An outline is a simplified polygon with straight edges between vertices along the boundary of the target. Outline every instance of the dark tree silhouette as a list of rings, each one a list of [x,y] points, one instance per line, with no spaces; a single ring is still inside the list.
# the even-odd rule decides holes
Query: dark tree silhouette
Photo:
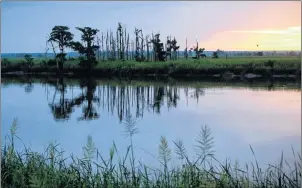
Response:
[[[163,42],[162,44],[159,38],[160,34],[156,34],[152,40],[151,39],[151,43],[152,43],[154,48],[155,58],[154,60],[157,61],[165,61],[166,59],[167,54],[165,50],[164,52],[164,47]]]
[[[122,23],[118,23],[117,34],[117,45],[119,45],[117,49],[118,50],[119,58],[122,60],[124,60],[125,52],[124,54],[125,50],[124,42],[123,33],[123,28],[121,24]]]
[[[263,52],[261,51],[259,52],[257,52],[256,55],[259,56],[263,56]]]
[[[167,37],[166,48],[166,56],[169,57],[170,61],[172,58],[172,44],[171,37]]]
[[[180,46],[177,46],[177,42],[175,38],[174,36],[174,38],[171,42],[171,49],[173,49],[173,60],[176,60],[177,58],[177,53],[176,53]]]
[[[69,31],[69,27],[65,26],[55,26],[52,30],[52,31],[48,40],[49,42],[53,42],[57,43],[60,51],[60,53],[56,55],[56,57],[59,61],[59,70],[62,71],[64,62],[66,61],[66,54],[64,51],[66,48],[70,46],[70,43],[73,39],[73,34]]]
[[[34,64],[34,58],[31,57],[33,56],[29,54],[25,54],[24,56],[24,60],[22,62],[25,67],[32,67]]]
[[[217,59],[218,58],[219,58],[217,50],[216,52],[213,52],[212,57],[213,58]]]
[[[92,69],[97,63],[95,55],[95,51],[99,49],[99,46],[94,44],[96,36],[99,30],[90,28],[91,27],[86,27],[82,28],[76,27],[76,29],[82,32],[81,38],[83,42],[83,44],[80,42],[72,42],[70,43],[72,48],[76,51],[78,51],[80,54],[85,55],[86,59],[82,59],[79,65],[85,68],[89,71],[92,71]]]
[[[3,58],[1,61],[1,66],[3,67],[7,67],[11,65],[11,63],[7,58]]]

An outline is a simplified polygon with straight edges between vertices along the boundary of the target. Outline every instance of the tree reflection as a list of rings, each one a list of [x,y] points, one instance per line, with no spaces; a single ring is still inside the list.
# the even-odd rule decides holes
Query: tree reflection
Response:
[[[26,93],[31,93],[32,92],[34,87],[32,83],[30,82],[31,83],[27,83],[24,89]]]
[[[73,91],[74,86],[67,87],[63,78],[58,78],[56,82],[52,82],[48,85],[54,85],[54,90],[53,99],[49,103],[53,116],[55,120],[68,120],[76,108],[83,108],[80,117],[77,117],[77,121],[98,119],[100,116],[98,110],[107,110],[107,112],[118,117],[121,122],[124,118],[130,115],[134,114],[138,117],[143,117],[144,112],[154,112],[160,115],[161,109],[165,104],[168,109],[173,108],[177,108],[178,101],[180,100],[180,88],[173,86],[135,86],[128,84],[120,83],[116,84],[106,83],[97,84],[96,80],[92,78],[81,79],[79,83],[75,85],[80,90],[74,98]],[[191,97],[198,99],[200,95],[204,94],[204,89],[196,88],[189,92],[188,87],[184,91],[188,99],[188,93],[192,93]],[[60,100],[56,100],[58,94]],[[69,96],[71,92],[73,96]]]
[[[99,102],[99,99],[96,97],[94,95],[96,88],[96,82],[92,80],[94,79],[89,79],[81,80],[80,84],[80,88],[85,91],[83,92],[78,96],[74,98],[70,99],[69,99],[65,97],[66,89],[63,78],[59,78],[59,79],[55,88],[55,92],[53,97],[53,101],[49,105],[52,111],[53,115],[56,120],[67,120],[69,119],[71,114],[74,112],[74,108],[82,105],[82,116],[77,119],[80,120],[86,120],[97,119],[99,116],[94,106],[94,102]],[[56,94],[58,93],[60,94],[60,98],[58,102],[55,102]]]
[[[70,104],[71,102],[71,101],[65,98],[66,86],[64,82],[64,80],[62,77],[57,80],[56,84],[52,83],[50,84],[55,85],[55,92],[53,98],[52,103],[49,104],[50,107],[55,120],[68,120],[73,111],[73,110]],[[58,92],[60,96],[59,102],[55,102],[55,99]]]
[[[82,116],[77,119],[79,120],[90,120],[99,118],[99,114],[98,114],[96,109],[94,105],[95,102],[99,103],[99,98],[95,96],[96,87],[97,85],[95,81],[95,80],[91,79],[85,80],[81,80],[80,85],[80,87],[86,91],[84,95],[83,94],[74,100],[77,101],[76,105],[80,104],[84,104],[82,110]]]

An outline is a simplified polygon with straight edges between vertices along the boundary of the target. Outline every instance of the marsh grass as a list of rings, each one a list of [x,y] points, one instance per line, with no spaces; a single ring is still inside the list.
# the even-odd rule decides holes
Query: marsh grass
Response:
[[[134,75],[167,75],[171,76],[184,75],[207,75],[220,74],[226,72],[231,72],[238,75],[243,73],[250,72],[267,76],[274,74],[300,74],[299,70],[301,69],[301,61],[299,57],[232,57],[227,60],[223,58],[216,59],[208,58],[197,60],[188,59],[190,60],[180,59],[175,61],[157,62],[148,62],[124,61],[99,61],[91,74],[95,75],[121,75],[125,76]],[[22,68],[22,64],[20,59],[8,59],[11,63],[6,63],[8,66],[2,66],[2,72],[6,72],[23,71],[32,73],[51,72],[56,72],[55,65],[51,66],[45,66],[45,59],[34,59],[34,65],[29,69]],[[85,70],[79,66],[79,60],[70,60],[64,63],[64,72],[66,73],[71,72],[77,75],[85,74]]]
[[[132,139],[138,131],[135,120],[130,115],[125,121],[125,130],[130,140],[130,144],[124,157],[119,156],[114,142],[109,152],[109,158],[103,157],[95,147],[92,137],[88,135],[87,144],[83,148],[84,158],[79,158],[72,155],[67,158],[63,158],[64,154],[55,143],[51,143],[44,153],[37,153],[24,146],[24,151],[17,151],[14,146],[17,136],[18,124],[17,119],[12,123],[10,134],[2,147],[1,171],[2,187],[42,188],[73,187],[106,187],[110,188],[123,187],[131,188],[135,187],[154,188],[169,188],[233,187],[257,187],[261,188],[276,187],[300,187],[301,183],[301,159],[300,155],[293,151],[295,161],[293,165],[289,165],[284,159],[282,154],[281,159],[279,164],[271,165],[266,169],[261,169],[255,157],[255,162],[250,165],[246,164],[245,168],[240,168],[238,163],[233,164],[229,161],[220,162],[215,159],[213,147],[214,139],[208,126],[202,126],[201,130],[196,139],[196,150],[197,159],[191,160],[188,156],[183,142],[179,139],[173,142],[174,146],[172,148],[164,136],[161,137],[158,150],[159,154],[157,160],[162,168],[152,168],[147,166],[135,158],[133,147]],[[176,154],[182,162],[180,166],[170,166],[172,153]],[[211,161],[215,161],[218,165],[214,166]],[[284,170],[286,165],[291,170]],[[255,155],[251,147],[252,154]]]

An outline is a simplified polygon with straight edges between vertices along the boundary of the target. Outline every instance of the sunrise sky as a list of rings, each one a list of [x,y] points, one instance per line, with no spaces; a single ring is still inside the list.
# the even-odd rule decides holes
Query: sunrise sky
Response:
[[[1,6],[1,49],[2,53],[20,52],[24,53],[39,52],[45,52],[45,41],[53,26],[58,25],[64,25],[69,26],[71,30],[75,35],[75,39],[79,39],[79,33],[75,29],[76,26],[83,27],[87,26],[101,30],[99,35],[109,29],[116,31],[118,21],[122,22],[133,35],[134,27],[142,28],[145,34],[160,32],[162,40],[165,40],[167,35],[175,36],[182,50],[185,48],[185,40],[187,37],[189,45],[194,45],[197,38],[201,46],[208,50],[214,50],[218,49],[227,50],[301,50],[301,2],[298,1],[294,2],[269,1],[265,2],[255,1],[231,1],[195,2],[197,1],[185,2],[178,1],[170,2],[160,2],[156,1],[152,2],[98,2],[94,1],[88,2],[69,1],[61,2],[43,2],[2,2]]]

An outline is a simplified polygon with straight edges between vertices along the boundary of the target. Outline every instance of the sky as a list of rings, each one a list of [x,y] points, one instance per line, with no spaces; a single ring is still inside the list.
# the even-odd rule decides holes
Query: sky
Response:
[[[215,50],[219,49],[228,51],[239,50],[301,50],[301,2],[297,1],[214,1],[190,1],[186,2],[182,1],[162,2],[158,1],[134,2],[136,1],[120,2],[82,1],[24,2],[10,2],[6,1],[1,3],[1,53],[24,53],[45,52],[47,36],[55,25],[67,25],[75,36],[75,40],[80,40],[80,34],[74,27],[90,27],[100,29],[98,36],[110,29],[115,32],[117,27],[118,22],[121,22],[134,37],[134,27],[143,29],[144,36],[159,32],[161,35],[161,40],[165,41],[167,36],[171,36],[176,38],[181,50],[185,49],[187,40],[188,46],[192,46],[196,44],[197,39],[200,47],[204,47],[207,50]]]

